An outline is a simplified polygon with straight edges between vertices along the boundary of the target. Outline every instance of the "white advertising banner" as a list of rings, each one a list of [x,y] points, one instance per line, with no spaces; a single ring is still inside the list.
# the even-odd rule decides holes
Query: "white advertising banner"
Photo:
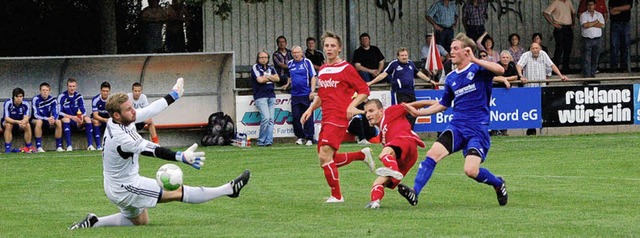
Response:
[[[246,133],[249,138],[257,138],[259,135],[259,130],[261,117],[253,99],[253,96],[236,96],[236,124],[237,132],[242,133]],[[291,105],[290,94],[276,94],[274,137],[295,137],[292,126],[293,116],[291,112]],[[391,105],[390,91],[372,91],[369,98],[375,98],[380,100],[386,108]],[[321,108],[314,112],[315,132],[317,137],[320,128],[321,114]]]

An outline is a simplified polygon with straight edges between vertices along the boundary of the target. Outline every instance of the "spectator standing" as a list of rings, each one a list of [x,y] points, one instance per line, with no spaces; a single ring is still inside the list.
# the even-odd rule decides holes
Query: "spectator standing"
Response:
[[[570,66],[570,60],[573,43],[573,33],[572,29],[574,24],[573,18],[575,11],[571,0],[555,0],[544,10],[543,15],[548,22],[554,27],[553,33],[555,41],[555,47],[553,59],[554,63],[562,66],[562,71],[566,73],[571,71]]]
[[[149,105],[149,101],[144,93],[142,93],[143,88],[141,84],[136,82],[132,86],[132,92],[127,94],[128,97],[132,102],[134,109],[141,109]],[[140,130],[147,126],[152,142],[159,145],[159,140],[157,132],[154,124],[152,118],[147,118],[144,122],[140,122],[135,124],[136,130]]]
[[[426,20],[435,28],[436,43],[442,45],[448,53],[450,50],[450,46],[454,36],[454,32],[453,28],[457,25],[458,17],[458,10],[455,1],[445,0],[438,0],[426,11],[425,16]]]
[[[62,125],[60,120],[58,119],[57,102],[56,98],[50,95],[50,85],[45,82],[39,85],[40,94],[36,96],[32,99],[33,115],[32,123],[34,124],[34,134],[36,145],[36,152],[40,153],[45,152],[42,146],[42,140],[43,130],[50,130],[55,127],[54,134],[56,145],[56,151],[60,152],[64,151],[62,147]]]
[[[583,76],[586,77],[594,78],[598,67],[599,53],[600,55],[599,48],[602,38],[601,39],[603,29],[605,25],[604,15],[595,10],[595,0],[587,0],[587,11],[583,12],[580,17],[581,33],[584,41],[583,60]]]
[[[476,44],[480,52],[481,51],[486,51],[487,55],[487,61],[496,63],[500,61],[500,57],[499,53],[495,50],[494,49],[494,41],[492,37],[488,36],[488,32],[484,32],[476,41]]]
[[[365,82],[369,82],[370,81],[381,73],[384,67],[384,56],[378,47],[374,46],[370,44],[370,36],[366,33],[362,33],[359,38],[360,43],[360,47],[354,51],[353,63],[355,67],[358,71],[360,75]]]
[[[167,15],[163,8],[159,4],[159,0],[149,0],[149,6],[143,9],[141,13],[141,17],[143,25],[144,33],[144,52],[149,53],[157,53],[163,51],[163,44],[162,31],[165,23],[167,19]]]
[[[488,17],[487,12],[488,4],[486,0],[468,0],[463,7],[462,12],[462,20],[467,36],[475,41],[486,31],[485,26],[485,22]]]
[[[279,86],[283,86],[288,84],[289,72],[288,65],[287,67],[287,62],[293,59],[290,49],[286,48],[287,44],[287,39],[283,36],[278,36],[276,41],[277,45],[277,50],[273,52],[272,56],[273,60],[273,65],[279,77],[279,81],[275,81]]]
[[[172,0],[172,3],[168,6],[167,10],[166,37],[166,50],[169,52],[186,52],[185,37],[185,26],[188,26],[191,19],[191,16],[188,10],[184,5],[184,0]]]
[[[293,118],[293,125],[294,133],[297,138],[296,144],[300,145],[305,144],[309,146],[313,145],[314,127],[314,120],[307,120],[304,125],[300,123],[301,116],[309,107],[313,98],[317,81],[317,76],[312,61],[303,57],[302,47],[298,46],[294,46],[292,49],[292,53],[293,59],[287,62],[290,74],[289,82],[291,86],[291,103]]]
[[[595,3],[595,11],[596,11],[602,14],[605,20],[606,21],[607,21],[609,13],[608,12],[607,5],[605,0],[596,0]],[[581,14],[587,11],[587,0],[580,0],[579,7],[578,5],[577,17],[579,21]]]
[[[426,66],[426,62],[428,57],[429,57],[430,44],[433,33],[426,33],[425,36],[425,44],[421,46],[420,50],[421,56],[422,64]],[[449,57],[448,53],[442,45],[436,44],[436,46],[437,50],[441,57],[441,59],[444,63]],[[434,75],[438,75],[439,71],[434,73],[428,70],[424,70],[425,75],[429,76],[428,77],[436,78],[438,77],[433,77]]]
[[[32,153],[32,133],[29,121],[31,113],[31,108],[28,102],[23,101],[24,97],[24,90],[20,88],[14,88],[12,92],[12,98],[4,102],[3,109],[4,113],[0,123],[4,129],[5,149],[5,153],[10,153],[12,148],[13,132],[24,131],[24,136],[25,146],[19,150],[28,153]]]
[[[394,105],[404,103],[408,103],[416,101],[415,90],[415,85],[414,78],[417,77],[427,82],[432,84],[435,89],[437,86],[437,82],[433,81],[419,70],[409,58],[408,48],[402,47],[397,51],[397,59],[390,62],[383,72],[366,85],[370,86],[390,76],[389,82],[392,86],[391,92],[392,96],[392,104]],[[407,117],[412,129],[416,118],[407,113]]]
[[[528,83],[528,80],[546,80],[547,76],[547,68],[551,67],[550,68],[564,81],[568,80],[567,76],[563,76],[561,72],[551,60],[546,52],[542,51],[540,45],[535,42],[531,44],[530,51],[525,52],[521,57],[519,61],[516,66],[518,73],[519,78],[521,79],[524,84],[524,87],[539,87],[543,86],[539,83]],[[537,129],[531,128],[526,131],[526,135],[535,135]]]
[[[520,44],[520,38],[519,34],[515,33],[513,33],[509,35],[508,41],[510,44],[510,48],[509,46],[508,51],[510,54],[513,62],[516,63],[518,62],[522,54],[526,51]],[[500,59],[502,60],[502,55],[501,53]]]
[[[72,151],[73,149],[71,138],[71,130],[74,129],[80,131],[84,128],[87,140],[87,150],[96,150],[93,146],[93,129],[91,119],[86,114],[86,110],[83,97],[77,90],[77,81],[74,77],[67,80],[67,90],[58,95],[59,118],[62,122],[63,133],[65,141],[67,145],[67,151]]]
[[[265,50],[258,53],[256,59],[256,63],[252,66],[251,77],[254,101],[257,108],[261,116],[259,135],[257,142],[257,146],[271,146],[273,143],[273,131],[275,116],[275,100],[274,83],[280,81],[280,78],[276,71],[276,69],[268,64],[269,60],[269,55]]]
[[[629,54],[631,38],[630,31],[631,27],[630,23],[631,15],[631,10],[633,6],[633,0],[609,0],[610,20],[611,24],[610,35],[611,43],[610,66],[613,70],[620,72],[630,72],[630,59]]]
[[[92,98],[92,113],[91,115],[93,127],[94,141],[95,141],[97,150],[103,150],[101,141],[102,133],[106,127],[107,122],[110,117],[106,109],[106,103],[108,98],[110,94],[111,87],[109,83],[105,81],[101,84],[100,89],[100,93]]]
[[[326,55],[327,61],[318,72],[318,94],[314,99],[311,105],[303,114],[301,120],[303,124],[312,117],[314,110],[322,106],[322,125],[318,141],[318,158],[323,171],[325,179],[331,190],[331,196],[324,202],[329,203],[341,203],[345,201],[341,193],[340,178],[338,168],[345,166],[354,161],[364,161],[372,173],[375,167],[370,148],[365,148],[358,152],[337,153],[346,134],[349,121],[354,115],[364,113],[355,107],[361,103],[367,98],[370,92],[364,81],[360,79],[357,70],[347,62],[339,58],[343,45],[340,37],[332,32],[327,32],[322,36],[323,51]],[[351,99],[353,93],[357,93],[356,99]]]
[[[306,42],[307,49],[304,54],[306,58],[310,60],[313,64],[315,70],[318,71],[323,64],[324,64],[325,58],[322,52],[316,49],[316,39],[312,37],[307,37]]]

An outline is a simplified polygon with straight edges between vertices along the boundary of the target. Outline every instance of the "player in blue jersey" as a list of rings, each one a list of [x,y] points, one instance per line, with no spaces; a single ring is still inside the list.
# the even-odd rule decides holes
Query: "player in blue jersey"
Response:
[[[10,153],[12,144],[13,134],[14,132],[23,131],[24,133],[25,147],[21,148],[21,151],[28,153],[32,152],[31,145],[32,147],[31,141],[32,133],[29,120],[31,114],[29,102],[23,102],[24,96],[24,90],[20,88],[15,88],[12,92],[12,98],[4,102],[3,109],[4,113],[0,123],[4,129],[5,149],[5,153]]]
[[[73,149],[71,138],[71,132],[72,128],[80,130],[84,127],[87,139],[88,150],[96,150],[93,146],[93,129],[90,118],[86,114],[86,110],[83,97],[77,90],[77,81],[74,77],[67,80],[67,90],[60,94],[58,97],[59,118],[62,122],[64,139],[67,145],[67,151],[72,151]]]
[[[403,184],[398,186],[399,193],[407,199],[411,205],[416,205],[418,201],[418,195],[429,180],[435,168],[436,164],[450,154],[461,150],[465,159],[464,170],[466,175],[478,182],[488,184],[495,189],[500,206],[506,205],[508,199],[505,183],[501,177],[497,177],[488,170],[479,166],[485,160],[490,147],[490,137],[488,131],[488,127],[490,120],[490,104],[493,77],[504,73],[504,68],[498,64],[478,59],[473,54],[475,43],[462,32],[456,36],[451,44],[451,59],[456,68],[446,76],[444,93],[442,99],[425,110],[418,110],[408,104],[403,104],[408,111],[415,116],[426,116],[441,112],[453,106],[453,119],[428,151],[425,160],[420,163],[413,189]]]
[[[94,140],[95,141],[97,150],[102,150],[101,137],[101,132],[106,128],[106,124],[109,118],[109,115],[106,109],[106,103],[109,96],[111,87],[109,83],[105,81],[101,84],[100,89],[100,93],[92,98],[92,113],[91,115],[93,128]]]
[[[56,98],[50,95],[50,85],[45,82],[39,85],[40,94],[33,97],[32,101],[33,115],[32,122],[34,125],[34,134],[36,145],[36,153],[45,152],[42,146],[42,140],[43,130],[49,130],[54,129],[54,135],[56,143],[56,151],[60,152],[63,151],[62,146],[62,125],[60,120],[58,120],[57,102]]]

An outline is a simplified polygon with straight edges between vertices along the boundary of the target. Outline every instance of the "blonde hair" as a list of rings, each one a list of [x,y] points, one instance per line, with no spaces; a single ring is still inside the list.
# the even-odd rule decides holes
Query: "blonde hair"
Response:
[[[321,39],[324,45],[325,38],[333,38],[337,40],[339,48],[340,47],[342,47],[342,42],[341,38],[337,34],[330,31],[326,31],[322,36]]]
[[[108,97],[106,104],[106,109],[110,116],[111,117],[113,118],[114,116],[113,114],[117,112],[117,113],[121,113],[121,105],[129,100],[127,94],[123,93],[115,93]]]
[[[458,33],[453,40],[456,41],[460,41],[462,44],[463,48],[467,47],[471,48],[472,52],[476,50],[476,43],[464,33]]]
[[[400,47],[397,51],[397,56],[399,56],[399,53],[405,51],[408,53],[408,48],[404,47]]]

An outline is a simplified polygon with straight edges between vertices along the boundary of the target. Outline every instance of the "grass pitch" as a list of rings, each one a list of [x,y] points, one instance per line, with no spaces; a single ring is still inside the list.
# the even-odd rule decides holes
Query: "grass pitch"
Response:
[[[418,206],[412,207],[394,190],[387,190],[379,210],[363,209],[369,200],[371,184],[375,177],[362,162],[355,162],[340,169],[342,189],[346,202],[341,204],[324,204],[324,199],[330,195],[316,156],[315,148],[290,144],[273,146],[268,148],[206,147],[207,161],[201,171],[180,163],[186,184],[198,186],[218,186],[234,178],[247,168],[253,172],[250,182],[237,199],[224,197],[199,205],[172,203],[160,204],[149,211],[151,222],[148,226],[103,228],[68,231],[67,227],[92,212],[102,216],[119,212],[104,195],[102,181],[102,161],[99,152],[76,151],[67,153],[50,152],[39,154],[0,154],[0,237],[82,236],[101,237],[332,237],[565,237],[627,237],[640,235],[640,182],[639,173],[640,135],[636,134],[517,137],[495,137],[489,156],[483,166],[506,179],[509,193],[509,204],[500,208],[491,187],[466,178],[462,170],[463,162],[461,153],[453,154],[438,164],[431,180],[421,195]],[[141,158],[141,175],[154,178],[156,169],[168,161],[152,158]],[[353,144],[344,144],[340,151],[355,151],[363,147]],[[411,186],[417,169],[417,164],[403,182]],[[372,144],[373,153],[379,153],[382,147]],[[421,149],[419,161],[424,158],[427,149]]]

